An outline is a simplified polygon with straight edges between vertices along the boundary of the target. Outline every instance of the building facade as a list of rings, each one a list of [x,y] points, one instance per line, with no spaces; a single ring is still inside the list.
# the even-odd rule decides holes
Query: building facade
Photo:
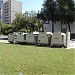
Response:
[[[4,20],[3,19],[3,0],[0,0],[0,21]]]
[[[57,21],[58,22],[54,23],[54,32],[65,32],[66,34],[66,28],[70,28],[68,26],[69,25],[64,24],[60,24],[62,23]],[[45,22],[44,25],[44,32],[52,32],[52,21],[48,21],[50,22]],[[70,23],[70,27],[71,37],[73,39],[75,39],[75,23],[74,21],[71,25]],[[66,26],[67,26],[67,27],[66,27]]]
[[[15,20],[16,14],[22,14],[22,2],[21,2],[14,0],[3,0],[3,4],[1,10],[3,14],[3,16],[1,13],[1,15],[3,19],[2,21],[5,23],[9,24],[13,23],[14,18]]]
[[[15,18],[16,16],[16,14],[22,14],[22,3],[18,1],[14,0],[7,0],[4,4],[3,9],[4,13],[2,14],[4,14],[3,21],[4,23],[11,24]]]

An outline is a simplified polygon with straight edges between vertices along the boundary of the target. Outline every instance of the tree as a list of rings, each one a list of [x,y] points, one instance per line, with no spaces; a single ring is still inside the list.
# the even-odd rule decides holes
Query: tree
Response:
[[[1,28],[1,33],[5,35],[9,35],[8,34],[13,32],[12,30],[13,26],[10,24],[6,24],[2,23]]]
[[[57,6],[56,1],[52,0],[45,0],[43,5],[44,9],[45,10],[41,13],[40,13],[39,17],[40,15],[42,19],[43,18],[45,20],[49,20],[47,21],[51,20],[52,22],[52,32],[54,32],[54,24],[56,12]]]
[[[37,21],[36,22],[36,17],[31,15],[32,14],[27,14],[27,12],[25,16],[25,13],[23,16],[26,18],[26,22],[29,22],[25,24],[27,25],[27,29],[31,31],[34,31],[36,26],[35,25]],[[28,17],[28,15],[29,15],[29,16]]]
[[[70,23],[73,23],[74,19],[75,20],[74,16],[75,18],[75,5],[74,0],[56,0],[58,5],[59,14],[61,18],[60,17],[61,23],[63,23],[68,24],[69,30],[70,32]]]
[[[43,5],[44,9],[43,11],[39,16],[45,20],[51,20],[52,22],[52,32],[54,32],[54,22],[57,21],[62,21],[60,22],[66,24],[67,25],[68,23],[69,30],[70,32],[70,23],[72,23],[75,19],[75,5],[74,0],[45,0]],[[66,27],[67,27],[67,26],[66,25]],[[61,25],[62,25],[62,24],[61,24]]]
[[[16,15],[16,17],[14,21],[13,20],[13,24],[14,28],[13,26],[13,31],[20,31],[22,29],[27,29],[28,30],[29,21],[28,20],[26,17],[27,16],[21,15]]]
[[[36,30],[37,18],[34,16],[21,15],[16,15],[16,17],[14,21],[13,20],[13,24],[14,28],[13,26],[13,31],[21,31],[26,30],[26,31],[30,30],[31,32]],[[42,22],[40,20],[40,26]],[[43,25],[42,24],[42,26],[43,26]]]

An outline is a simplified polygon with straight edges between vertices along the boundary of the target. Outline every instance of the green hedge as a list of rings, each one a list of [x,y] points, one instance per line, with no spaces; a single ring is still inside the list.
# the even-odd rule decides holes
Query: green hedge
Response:
[[[9,24],[2,24],[1,31],[2,34],[7,35],[12,32],[13,32],[13,26]]]

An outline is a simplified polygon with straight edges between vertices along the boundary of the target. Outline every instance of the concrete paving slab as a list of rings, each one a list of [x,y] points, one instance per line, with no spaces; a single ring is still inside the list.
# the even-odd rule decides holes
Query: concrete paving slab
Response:
[[[8,40],[0,40],[1,43],[9,43]]]

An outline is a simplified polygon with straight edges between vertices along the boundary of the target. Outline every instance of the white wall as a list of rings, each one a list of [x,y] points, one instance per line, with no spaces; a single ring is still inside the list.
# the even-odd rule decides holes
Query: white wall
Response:
[[[52,32],[52,21],[50,21],[49,24],[44,24],[44,32]],[[60,32],[61,30],[61,22],[56,22],[54,25],[54,32]]]
[[[72,22],[74,23],[70,24],[71,29],[71,33],[75,33],[75,22]]]
[[[21,15],[22,11],[22,2],[16,1],[15,4],[16,2],[15,7],[15,11],[16,13],[20,13]]]
[[[11,24],[16,17],[16,14],[22,14],[22,2],[17,1],[15,0],[11,0]]]
[[[56,22],[54,25],[54,32],[61,32],[61,22]]]
[[[15,13],[16,12],[11,12],[11,24],[15,18],[16,18]]]
[[[50,21],[49,24],[44,24],[44,32],[52,32],[52,21]]]
[[[52,32],[52,23],[51,20],[49,24],[44,24],[44,32]],[[61,22],[56,22],[54,25],[54,32],[61,32]],[[71,23],[73,24],[70,24],[71,29],[71,33],[75,33],[75,22]],[[63,24],[62,27],[63,25],[63,29],[67,28],[65,27],[67,26]]]

